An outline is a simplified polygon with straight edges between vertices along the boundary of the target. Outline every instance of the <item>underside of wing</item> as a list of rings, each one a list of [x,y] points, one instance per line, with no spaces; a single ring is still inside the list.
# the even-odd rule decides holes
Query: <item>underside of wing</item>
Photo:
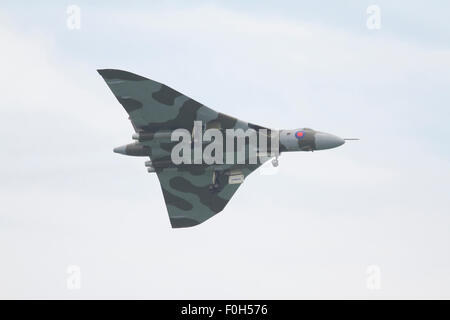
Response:
[[[232,168],[225,170],[213,170],[210,168],[202,166],[191,166],[191,168],[166,168],[157,172],[161,185],[171,224],[173,228],[178,228],[191,227],[199,224],[205,221],[221,211],[222,211],[239,187],[241,183],[233,183],[233,175],[241,174],[245,177],[255,170],[260,165],[247,165],[238,169]],[[210,190],[214,181],[219,187],[215,190]]]
[[[192,130],[194,120],[201,121],[224,128],[231,128],[235,127],[238,121],[237,119],[217,112],[165,85],[153,80],[125,71],[113,69],[103,69],[98,71],[105,81],[115,96],[127,112],[136,132],[155,132],[165,130],[171,130],[183,128],[188,130]]]

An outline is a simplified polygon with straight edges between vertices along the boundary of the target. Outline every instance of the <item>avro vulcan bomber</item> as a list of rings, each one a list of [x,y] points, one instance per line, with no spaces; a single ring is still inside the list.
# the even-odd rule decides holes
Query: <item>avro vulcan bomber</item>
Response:
[[[192,227],[203,222],[222,211],[246,177],[271,158],[273,166],[278,166],[278,155],[285,152],[326,150],[340,146],[346,141],[337,136],[307,128],[301,128],[290,130],[275,130],[243,121],[216,111],[159,82],[126,71],[111,69],[97,70],[127,113],[135,132],[132,136],[135,142],[115,148],[114,152],[131,156],[147,157],[145,164],[148,172],[156,174],[160,182],[172,227],[177,228]]]

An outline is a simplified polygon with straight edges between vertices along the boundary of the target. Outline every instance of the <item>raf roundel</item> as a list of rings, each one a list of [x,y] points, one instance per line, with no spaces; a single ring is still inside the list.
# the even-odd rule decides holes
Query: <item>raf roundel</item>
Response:
[[[302,139],[304,136],[304,132],[302,131],[298,131],[295,133],[295,137],[298,139]]]

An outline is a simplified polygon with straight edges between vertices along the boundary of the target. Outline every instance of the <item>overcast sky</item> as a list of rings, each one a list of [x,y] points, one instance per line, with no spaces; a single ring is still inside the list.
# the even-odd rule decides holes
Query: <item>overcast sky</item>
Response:
[[[314,4],[250,1],[193,1],[188,5],[175,2],[126,1],[121,3],[80,1],[36,3],[10,1],[0,6],[1,75],[0,132],[2,139],[0,175],[0,298],[9,298],[395,298],[450,298],[450,166],[449,159],[450,7],[447,1],[345,1]],[[318,152],[282,154],[278,171],[263,167],[249,177],[223,211],[198,227],[172,230],[157,177],[146,172],[143,158],[128,157],[111,152],[114,147],[131,142],[132,128],[123,109],[97,73],[98,68],[115,68],[127,70],[166,84],[216,110],[264,126],[289,129],[308,127],[346,137],[360,137],[360,142],[349,142],[338,149]],[[375,3],[381,10],[381,30],[368,30],[366,8]],[[71,3],[81,9],[80,29],[68,29],[66,9]],[[81,273],[81,287],[71,291],[67,286],[68,266],[77,266]]]

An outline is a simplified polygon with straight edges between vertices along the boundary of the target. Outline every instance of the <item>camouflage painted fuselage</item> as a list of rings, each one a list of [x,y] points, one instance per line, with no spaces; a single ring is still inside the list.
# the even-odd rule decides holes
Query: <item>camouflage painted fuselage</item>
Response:
[[[232,163],[205,165],[207,164],[174,164],[171,157],[172,149],[177,142],[170,139],[173,130],[184,129],[192,133],[194,121],[201,121],[205,131],[212,128],[225,132],[228,129],[252,129],[259,133],[262,129],[270,137],[274,135],[279,138],[279,152],[298,151],[311,151],[332,148],[340,145],[345,142],[339,137],[305,128],[293,130],[273,130],[246,122],[213,110],[163,84],[129,72],[111,69],[97,70],[128,114],[135,131],[133,138],[138,141],[114,149],[115,152],[133,156],[142,156],[151,158],[146,163],[149,172],[156,172],[159,179],[169,215],[172,228],[190,227],[201,223],[223,210],[244,179],[266,161],[271,158],[271,154],[265,154],[252,164],[247,161],[243,164]],[[248,157],[250,147],[247,142],[246,161]],[[257,154],[262,150],[256,150]]]

